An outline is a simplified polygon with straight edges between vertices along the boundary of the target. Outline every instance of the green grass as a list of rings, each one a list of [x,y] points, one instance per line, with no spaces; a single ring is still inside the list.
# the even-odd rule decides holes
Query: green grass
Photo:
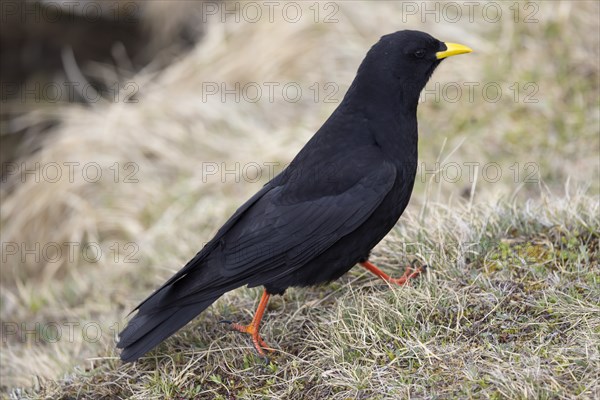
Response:
[[[35,396],[54,398],[90,397],[177,398],[388,398],[410,396],[422,397],[535,398],[594,398],[599,386],[597,372],[600,367],[600,264],[598,203],[585,197],[566,202],[556,201],[525,214],[507,204],[460,213],[433,204],[426,222],[437,221],[438,227],[395,229],[372,257],[388,271],[400,272],[407,256],[394,250],[421,237],[414,249],[431,268],[410,287],[391,287],[356,268],[340,282],[321,287],[291,290],[271,302],[261,332],[276,350],[267,365],[255,354],[247,337],[230,331],[218,321],[223,319],[248,320],[260,290],[239,290],[229,294],[190,325],[135,364],[122,365],[114,353],[94,361],[92,368],[67,380],[48,382]],[[473,240],[486,236],[486,245],[473,248]],[[579,209],[578,217],[562,219],[572,209]],[[460,233],[447,228],[463,221]]]

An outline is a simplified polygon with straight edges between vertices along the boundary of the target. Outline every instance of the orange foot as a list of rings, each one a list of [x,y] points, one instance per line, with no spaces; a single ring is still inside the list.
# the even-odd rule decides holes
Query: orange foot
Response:
[[[231,323],[231,328],[242,333],[246,333],[251,335],[254,346],[257,351],[261,356],[266,357],[264,350],[271,352],[275,351],[260,337],[258,326],[252,323],[246,326],[236,323]]]
[[[360,263],[361,267],[362,266],[376,275],[387,282],[396,284],[401,285],[407,285],[410,281],[426,271],[427,266],[421,266],[416,268],[410,267],[406,267],[404,274],[399,278],[392,278],[386,274],[373,264],[369,261],[365,261]]]
[[[250,334],[255,348],[261,356],[266,358],[266,356],[263,349],[267,350],[271,352],[275,350],[269,347],[259,334],[259,328],[262,317],[267,306],[270,295],[264,289],[261,299],[251,323],[246,326],[237,323],[233,323],[230,321],[220,321],[225,323],[229,323],[232,328],[233,329],[240,332]]]

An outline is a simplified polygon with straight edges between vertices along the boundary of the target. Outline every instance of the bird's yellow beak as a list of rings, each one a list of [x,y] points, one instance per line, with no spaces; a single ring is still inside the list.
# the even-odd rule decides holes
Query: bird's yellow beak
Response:
[[[445,51],[441,51],[436,53],[436,59],[443,59],[452,56],[467,53],[474,51],[472,49],[466,46],[460,44],[452,43],[444,43],[447,48]]]

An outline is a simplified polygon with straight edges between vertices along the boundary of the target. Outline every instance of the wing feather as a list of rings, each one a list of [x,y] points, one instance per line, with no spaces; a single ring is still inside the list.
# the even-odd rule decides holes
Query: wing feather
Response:
[[[364,173],[352,186],[340,193],[312,199],[305,199],[292,203],[286,197],[285,187],[276,187],[270,191],[246,213],[224,238],[225,243],[222,250],[225,258],[221,273],[225,277],[240,279],[250,279],[250,284],[265,284],[280,276],[298,268],[330,247],[338,240],[358,228],[381,203],[393,186],[396,176],[395,166],[381,160],[374,168]]]

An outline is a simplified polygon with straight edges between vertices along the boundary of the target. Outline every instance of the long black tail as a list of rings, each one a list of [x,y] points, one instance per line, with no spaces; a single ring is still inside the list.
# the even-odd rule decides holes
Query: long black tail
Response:
[[[215,262],[209,263],[205,261],[206,252],[199,252],[188,264],[145,300],[135,309],[139,311],[130,321],[125,329],[121,332],[117,347],[122,349],[121,359],[126,362],[134,361],[176,332],[228,291],[244,285],[244,281],[223,277],[219,274],[220,264]]]
[[[120,356],[123,361],[127,362],[131,362],[136,360],[154,347],[173,334],[199,314],[221,296],[221,293],[191,304],[168,307],[163,309],[154,307],[148,311],[141,307],[135,316],[121,333],[117,347],[123,349]],[[158,292],[154,295],[160,295]]]
[[[226,292],[245,285],[249,282],[248,274],[222,275],[223,265],[225,258],[220,252],[222,238],[247,210],[263,196],[273,188],[267,184],[235,212],[233,216],[224,224],[213,239],[200,251],[179,271],[135,309],[139,311],[120,334],[120,339],[116,347],[123,349],[121,359],[126,362],[134,361],[177,331],[199,314]]]

